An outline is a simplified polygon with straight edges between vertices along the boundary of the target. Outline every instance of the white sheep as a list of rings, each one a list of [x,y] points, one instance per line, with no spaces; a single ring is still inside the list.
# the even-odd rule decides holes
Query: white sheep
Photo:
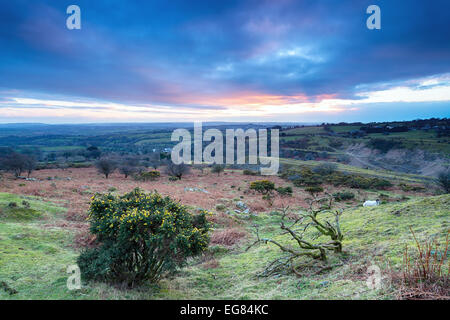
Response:
[[[378,199],[374,201],[368,200],[363,203],[364,208],[365,207],[370,206],[378,206],[380,203],[379,199]]]

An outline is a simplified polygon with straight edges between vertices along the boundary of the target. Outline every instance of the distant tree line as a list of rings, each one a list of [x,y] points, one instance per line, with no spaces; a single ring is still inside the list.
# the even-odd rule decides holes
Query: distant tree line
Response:
[[[400,126],[392,127],[387,125],[385,126],[364,126],[360,127],[360,130],[365,132],[368,133],[383,133],[387,132],[390,133],[401,132],[405,132],[409,131],[408,126]]]
[[[430,118],[428,119],[419,119],[408,121],[384,122],[373,122],[365,124],[361,122],[343,122],[331,124],[329,123],[323,123],[320,125],[325,127],[340,126],[359,126],[363,128],[371,128],[372,131],[375,127],[379,127],[378,129],[388,126],[393,128],[389,130],[396,128],[400,128],[394,130],[405,130],[405,127],[409,129],[439,129],[450,128],[450,118]],[[394,132],[403,132],[401,131],[391,131]]]
[[[151,168],[155,170],[162,165],[169,163],[166,157],[163,153],[157,152],[153,152],[145,156],[120,156],[112,154],[102,157],[96,161],[95,160],[95,165],[98,170],[98,172],[102,174],[107,178],[114,172],[117,170],[127,178],[134,175],[142,173],[147,168]]]

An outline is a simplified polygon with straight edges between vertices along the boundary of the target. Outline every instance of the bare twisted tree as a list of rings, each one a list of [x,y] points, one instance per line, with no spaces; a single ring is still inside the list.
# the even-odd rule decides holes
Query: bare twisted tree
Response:
[[[285,268],[290,267],[296,273],[293,261],[298,258],[305,256],[327,263],[327,251],[342,252],[342,241],[344,237],[341,231],[339,219],[342,214],[342,210],[331,210],[332,198],[329,194],[329,197],[320,199],[317,198],[309,199],[309,208],[307,212],[298,214],[293,218],[289,214],[289,207],[281,208],[281,216],[280,229],[284,232],[281,234],[287,234],[296,242],[297,246],[285,245],[274,239],[260,237],[259,230],[259,226],[254,225],[256,238],[255,242],[246,249],[248,250],[253,246],[260,243],[272,243],[285,253],[286,255],[274,261],[268,265],[261,275],[268,275]],[[318,237],[307,237],[307,232],[310,228],[314,228],[319,232],[319,236],[325,236],[331,239],[327,241],[316,241]],[[319,213],[332,212],[334,216],[334,223],[324,220],[319,219]],[[324,206],[320,204],[326,199],[329,205]],[[324,268],[331,268],[327,266]]]

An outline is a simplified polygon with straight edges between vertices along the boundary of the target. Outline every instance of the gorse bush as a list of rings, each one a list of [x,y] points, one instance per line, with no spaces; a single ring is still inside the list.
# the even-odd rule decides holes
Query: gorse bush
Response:
[[[78,259],[78,263],[84,279],[120,283],[125,284],[132,287],[145,281],[157,282],[165,272],[171,272],[182,265],[188,258],[199,254],[208,247],[209,238],[208,234],[209,224],[206,219],[207,211],[202,211],[197,215],[190,214],[185,207],[167,197],[163,197],[157,193],[147,194],[136,188],[135,190],[122,196],[116,196],[109,194],[98,194],[93,197],[89,211],[88,219],[90,223],[90,230],[97,238],[99,246],[82,252]]]
[[[266,194],[274,190],[275,189],[275,185],[273,182],[266,180],[259,180],[257,181],[251,182],[250,187],[251,190],[254,190],[260,193],[265,194]]]
[[[295,177],[292,179],[294,186],[298,187],[305,186],[316,186],[321,184],[324,182],[323,177],[323,175],[313,172],[310,168],[306,167],[303,167],[299,169],[301,170],[294,170],[290,172],[284,173],[282,175],[283,178]]]
[[[372,189],[383,190],[388,188],[392,186],[392,183],[389,181],[384,179],[373,177],[367,177],[356,175],[336,175],[330,181],[333,185],[338,186],[346,186],[351,188],[366,189]]]
[[[306,177],[302,178],[296,179],[293,181],[294,186],[298,187],[307,186],[316,186],[320,185],[325,182],[319,177]]]
[[[413,185],[409,185],[404,183],[400,183],[398,186],[400,187],[402,191],[409,192],[413,191],[414,192],[418,192],[425,191],[425,188],[422,186]]]
[[[370,188],[376,189],[379,190],[384,190],[388,188],[393,186],[393,184],[389,181],[384,179],[376,178],[370,178]]]
[[[316,173],[325,175],[329,175],[333,173],[337,170],[338,167],[336,163],[326,162],[328,163],[322,163],[314,167],[313,171]]]
[[[355,195],[351,192],[347,191],[342,191],[344,192],[339,192],[333,193],[333,198],[337,201],[342,201],[354,199]]]
[[[292,196],[293,191],[292,188],[293,187],[288,186],[286,187],[280,187],[276,188],[276,190],[280,195],[285,196]]]
[[[352,188],[367,189],[377,189],[382,190],[391,187],[392,183],[387,180],[375,177],[367,177],[355,174],[350,174],[337,171],[333,171],[333,169],[327,166],[319,168],[318,172],[307,167],[302,167],[299,169],[292,169],[282,172],[281,177],[285,179],[291,180],[296,187],[302,187],[306,186],[309,187],[318,186],[325,183],[331,184],[335,186],[344,186]]]
[[[318,194],[319,193],[324,192],[324,188],[320,186],[310,186],[305,188],[305,191],[309,193],[313,196]]]
[[[159,178],[160,176],[160,172],[156,170],[151,170],[153,171],[150,171],[146,173],[150,180],[155,180]]]
[[[138,180],[145,181],[152,181],[157,180],[160,176],[160,172],[155,170],[152,170],[148,172],[143,172],[136,176],[137,181]]]
[[[250,175],[255,176],[259,174],[257,171],[250,170],[248,169],[244,169],[243,171],[243,175]]]
[[[371,180],[367,178],[359,176],[355,176],[353,177],[352,177],[345,182],[345,184],[352,188],[367,189],[369,189],[371,186]]]

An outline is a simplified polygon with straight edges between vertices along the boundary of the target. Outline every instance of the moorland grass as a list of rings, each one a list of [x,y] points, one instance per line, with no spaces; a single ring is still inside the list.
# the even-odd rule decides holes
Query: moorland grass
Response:
[[[304,275],[300,278],[290,272],[268,277],[258,276],[271,261],[282,256],[282,252],[272,245],[258,245],[245,250],[254,239],[250,236],[238,245],[230,248],[215,246],[211,249],[212,255],[217,262],[214,267],[207,267],[204,258],[191,259],[188,264],[173,276],[162,280],[157,286],[147,285],[131,290],[124,290],[101,283],[84,283],[81,290],[69,291],[66,287],[67,276],[66,267],[74,263],[80,251],[71,246],[74,232],[60,228],[49,228],[41,221],[1,221],[0,226],[0,279],[19,292],[13,296],[1,289],[0,299],[383,299],[396,297],[391,288],[370,291],[365,284],[364,271],[372,261],[384,269],[389,261],[394,267],[401,263],[404,245],[413,246],[414,240],[409,231],[410,225],[419,239],[433,237],[438,240],[443,240],[449,228],[450,204],[450,195],[423,198],[417,197],[405,202],[385,204],[380,206],[367,208],[359,207],[346,209],[341,219],[341,226],[344,233],[343,256],[330,254],[330,265],[342,265],[316,275],[314,269],[304,271]],[[260,225],[261,236],[273,238],[284,243],[294,245],[287,236],[281,235],[279,227],[280,216],[274,212],[255,215],[236,215],[242,226],[250,233],[254,224]],[[43,211],[50,216],[64,209],[35,199],[30,199],[31,207]],[[0,204],[17,199],[21,196],[0,194]]]

